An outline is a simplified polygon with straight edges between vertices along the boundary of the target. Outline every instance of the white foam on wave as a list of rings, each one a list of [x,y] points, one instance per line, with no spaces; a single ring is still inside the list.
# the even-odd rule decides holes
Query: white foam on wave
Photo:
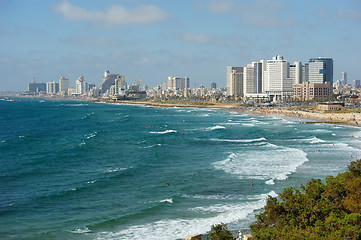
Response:
[[[171,203],[172,204],[173,203],[173,199],[171,198],[169,199],[160,200],[161,203]]]
[[[165,131],[155,132],[153,131],[149,133],[153,134],[164,134],[173,133],[177,133],[177,131],[175,130],[167,130]]]
[[[92,138],[96,136],[97,132],[94,132],[92,133],[88,135],[87,134],[87,139],[88,139]]]
[[[352,134],[352,136],[354,136],[356,138],[361,138],[361,131],[359,131]]]
[[[306,139],[301,139],[301,141],[308,142],[312,144],[321,143],[327,142],[314,136],[311,137]]]
[[[149,146],[143,147],[144,149],[151,148],[158,146],[162,146],[162,144],[153,144],[155,145],[151,145]]]
[[[242,143],[248,143],[257,142],[266,141],[267,139],[263,137],[255,139],[216,139],[214,138],[209,140],[214,141],[225,142]]]
[[[183,197],[188,198],[200,199],[215,200],[231,200],[238,199],[239,201],[240,197],[239,196],[225,195],[205,195],[195,194],[193,195],[183,195]]]
[[[224,160],[213,163],[215,168],[239,176],[242,180],[243,178],[262,179],[260,180],[273,179],[282,180],[286,179],[289,174],[296,171],[297,167],[308,161],[306,153],[300,149],[283,147],[272,144],[268,144],[257,147],[257,150],[253,149],[232,153]]]
[[[88,106],[88,104],[80,103],[78,104],[63,104],[63,106],[76,107]]]
[[[255,124],[251,123],[242,123],[242,126],[253,127],[255,127]]]
[[[97,239],[121,239],[125,240],[136,239],[161,240],[176,239],[184,239],[185,236],[191,235],[197,233],[205,233],[211,230],[211,226],[222,222],[226,224],[244,219],[255,210],[260,209],[265,205],[268,195],[277,196],[273,191],[267,194],[258,195],[254,201],[242,202],[235,204],[215,205],[206,207],[193,208],[189,210],[197,212],[203,211],[206,213],[212,212],[217,213],[205,218],[183,219],[181,218],[175,219],[159,220],[151,223],[140,225],[135,225],[118,232],[101,232],[97,234]]]
[[[266,180],[265,184],[270,185],[274,185],[275,183],[273,179],[271,179],[267,181]]]
[[[323,129],[314,129],[312,130],[303,130],[302,132],[319,133],[332,133],[332,131],[331,130]]]
[[[123,171],[127,170],[127,168],[110,168],[104,171],[107,173],[111,173],[114,172]]]
[[[76,230],[71,231],[72,233],[79,234],[90,233],[92,232],[88,227],[84,226],[84,227],[74,229]]]
[[[212,131],[222,129],[226,129],[226,127],[218,125],[215,126],[206,128],[205,130],[208,131]]]

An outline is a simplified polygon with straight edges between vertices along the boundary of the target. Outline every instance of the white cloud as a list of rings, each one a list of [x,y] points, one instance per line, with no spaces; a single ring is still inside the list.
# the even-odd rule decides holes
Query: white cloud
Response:
[[[361,11],[354,10],[350,9],[339,9],[337,13],[339,17],[353,20],[361,20]]]
[[[202,43],[206,43],[211,41],[211,39],[208,35],[200,33],[201,34],[193,34],[187,33],[183,33],[181,34],[177,34],[175,35],[176,39],[183,41],[192,42]]]
[[[246,23],[256,26],[265,27],[271,27],[280,26],[287,27],[293,25],[294,21],[293,19],[289,17],[285,20],[282,13],[287,11],[284,10],[287,5],[280,2],[282,0],[257,0],[250,2],[245,1],[225,0],[211,0],[208,2],[200,2],[198,5],[212,12],[219,14],[232,14],[237,16],[241,16],[242,20]]]
[[[213,12],[220,13],[225,13],[232,12],[232,11],[234,8],[235,4],[230,0],[223,0],[225,1],[217,0],[213,0],[206,4],[205,4],[200,3],[209,10]]]
[[[99,23],[114,25],[127,24],[148,24],[162,21],[166,19],[168,15],[165,11],[155,6],[151,5],[142,5],[132,9],[128,9],[123,7],[119,5],[114,5],[102,11],[98,10],[88,10],[84,8],[73,5],[67,1],[63,0],[62,2],[54,6],[54,10],[63,16],[66,20],[83,21]]]
[[[120,40],[116,39],[109,39],[102,37],[81,36],[80,36],[78,37],[70,37],[63,40],[69,43],[74,43],[84,45],[107,46],[117,46],[123,44],[124,42]]]

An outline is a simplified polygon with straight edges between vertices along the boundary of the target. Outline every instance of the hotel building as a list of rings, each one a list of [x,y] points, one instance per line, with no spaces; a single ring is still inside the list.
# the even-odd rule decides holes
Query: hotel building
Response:
[[[244,68],[243,67],[239,67],[227,66],[227,95],[236,98],[243,97],[243,92],[244,94],[243,87],[243,72]]]
[[[297,101],[326,101],[330,100],[331,96],[331,93],[330,82],[322,83],[316,83],[304,82],[300,84],[295,84],[293,88],[293,99]]]

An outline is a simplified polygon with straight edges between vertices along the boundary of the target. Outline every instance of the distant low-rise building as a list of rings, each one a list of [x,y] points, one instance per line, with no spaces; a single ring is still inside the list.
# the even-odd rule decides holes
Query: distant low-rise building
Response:
[[[342,103],[320,103],[317,105],[317,109],[321,111],[340,110],[342,110],[344,108],[344,104]]]

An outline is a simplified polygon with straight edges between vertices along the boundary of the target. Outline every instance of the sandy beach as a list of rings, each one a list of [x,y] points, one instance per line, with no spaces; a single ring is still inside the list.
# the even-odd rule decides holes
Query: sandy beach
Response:
[[[286,107],[259,108],[253,108],[245,111],[256,114],[258,114],[281,116],[293,117],[309,119],[315,120],[319,120],[320,122],[337,123],[350,125],[355,126],[361,126],[361,113],[351,112],[344,112],[340,113],[336,112],[328,112],[301,110],[296,110]]]
[[[147,106],[162,107],[184,107],[207,108],[217,108],[234,109],[238,111],[256,114],[282,116],[302,118],[324,122],[341,124],[345,124],[355,126],[361,126],[361,113],[354,112],[353,109],[349,109],[345,112],[324,112],[313,109],[305,110],[296,109],[291,107],[247,107],[243,106],[239,103],[226,103],[203,101],[110,101],[113,102],[123,104],[138,104]]]

